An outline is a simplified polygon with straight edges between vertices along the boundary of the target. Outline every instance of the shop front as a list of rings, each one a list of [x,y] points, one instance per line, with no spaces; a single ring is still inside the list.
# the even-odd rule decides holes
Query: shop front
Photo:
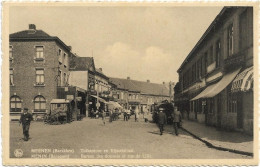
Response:
[[[75,111],[72,116],[73,121],[74,120],[78,119],[78,117],[82,117],[86,116],[86,109],[87,93],[85,90],[75,86],[69,86],[65,87],[58,87],[57,94],[57,98],[59,99],[63,99],[71,101],[71,102],[73,109],[75,105]]]
[[[228,98],[227,93],[229,89],[230,91],[230,86],[232,82],[235,78],[239,72],[241,68],[240,68],[226,74],[217,82],[207,86],[202,92],[195,97],[190,100],[193,107],[193,111],[200,110],[200,114],[197,114],[197,117],[198,121],[204,123],[208,125],[212,125],[220,128],[225,127],[227,126],[228,122],[226,113],[228,113],[228,109],[227,104]]]

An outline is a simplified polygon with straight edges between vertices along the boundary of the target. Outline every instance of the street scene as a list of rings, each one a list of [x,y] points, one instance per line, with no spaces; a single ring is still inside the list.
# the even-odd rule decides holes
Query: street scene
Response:
[[[10,6],[9,51],[9,108],[8,115],[10,128],[9,145],[9,159],[16,159],[179,159],[242,159],[251,160],[255,158],[254,109],[255,102],[254,89],[253,6],[215,6],[191,7],[161,6],[157,7],[141,6],[114,6],[101,8],[97,6],[37,6]]]
[[[13,153],[15,149],[20,149],[24,150],[24,158],[53,158],[50,156],[62,156],[68,158],[75,158],[92,159],[94,158],[117,159],[125,158],[130,159],[176,159],[180,158],[203,159],[216,159],[220,158],[227,159],[245,159],[252,158],[251,156],[243,155],[209,148],[202,142],[194,138],[186,132],[181,129],[179,136],[175,136],[173,126],[167,125],[165,128],[164,134],[160,137],[160,131],[156,124],[150,123],[146,123],[143,119],[136,123],[132,117],[126,123],[121,116],[120,119],[111,123],[107,122],[104,126],[102,119],[88,119],[70,123],[72,124],[50,126],[37,122],[32,123],[30,131],[31,139],[27,142],[22,141],[22,132],[21,127],[18,126],[18,123],[11,123],[11,137],[10,157],[16,158]],[[242,138],[237,141],[237,144],[243,143],[245,145],[249,145],[252,150],[248,136],[238,136]],[[68,153],[64,152],[60,153],[53,153],[53,149],[63,150],[65,149],[75,151],[72,153]],[[211,140],[219,141],[218,136],[211,136]],[[224,144],[228,145],[234,142],[223,140]],[[51,152],[42,152],[42,149],[49,149],[52,148]],[[236,148],[244,150],[246,149],[237,145]],[[104,154],[104,150],[108,150],[110,151]]]

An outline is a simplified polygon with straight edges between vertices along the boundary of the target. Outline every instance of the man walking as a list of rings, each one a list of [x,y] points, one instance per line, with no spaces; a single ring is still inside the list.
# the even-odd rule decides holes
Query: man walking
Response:
[[[164,124],[165,124],[167,120],[166,115],[163,111],[163,108],[159,108],[158,118],[158,122],[160,130],[160,135],[164,134],[163,133]]]
[[[177,107],[174,107],[174,111],[172,115],[173,119],[173,124],[175,131],[176,136],[178,136],[178,129],[180,126],[181,118],[181,114]]]
[[[19,126],[22,122],[23,131],[24,139],[26,141],[28,141],[29,137],[29,133],[30,123],[32,120],[32,115],[28,112],[28,108],[24,108],[23,113],[21,115],[19,123],[20,122]]]
[[[124,117],[124,121],[128,121],[127,110],[128,109],[124,109],[123,111]]]

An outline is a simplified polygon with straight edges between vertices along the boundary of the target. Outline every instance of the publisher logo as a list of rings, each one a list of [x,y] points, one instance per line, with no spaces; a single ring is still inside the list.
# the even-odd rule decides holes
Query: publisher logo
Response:
[[[14,153],[15,157],[20,158],[23,156],[23,151],[20,149],[15,149]]]

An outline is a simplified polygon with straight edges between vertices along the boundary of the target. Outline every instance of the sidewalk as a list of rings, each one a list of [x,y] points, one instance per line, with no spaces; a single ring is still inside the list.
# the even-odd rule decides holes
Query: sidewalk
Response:
[[[234,132],[222,131],[218,130],[214,127],[207,126],[203,124],[196,122],[185,120],[184,120],[182,125],[183,129],[187,131],[205,143],[211,145],[212,143],[213,147],[225,150],[234,150],[240,152],[254,153],[253,152],[253,136],[249,136],[238,132]]]

